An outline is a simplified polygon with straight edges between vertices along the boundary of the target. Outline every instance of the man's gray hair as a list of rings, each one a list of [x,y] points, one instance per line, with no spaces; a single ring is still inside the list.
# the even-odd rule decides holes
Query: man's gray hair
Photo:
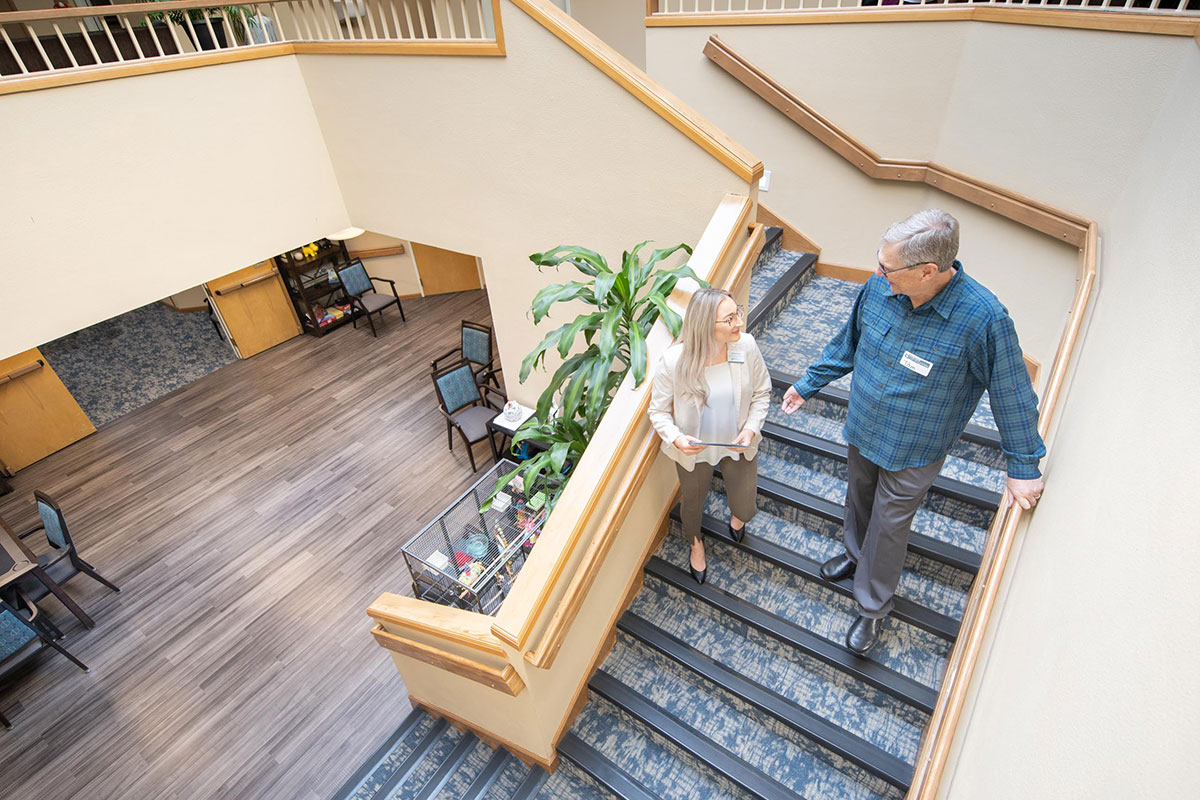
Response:
[[[888,244],[900,244],[899,255],[904,266],[926,263],[935,263],[942,272],[949,270],[953,265],[959,248],[959,226],[957,220],[950,214],[939,209],[928,209],[916,213],[904,220],[891,225],[883,235],[882,242]]]

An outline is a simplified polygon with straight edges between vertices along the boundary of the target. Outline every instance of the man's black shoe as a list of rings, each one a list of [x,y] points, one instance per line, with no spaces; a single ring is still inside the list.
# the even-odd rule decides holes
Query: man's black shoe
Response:
[[[846,644],[849,649],[860,656],[865,654],[877,643],[882,625],[882,618],[871,618],[859,616],[849,629],[846,640]]]
[[[831,582],[835,582],[854,574],[857,565],[849,556],[846,552],[825,562],[820,569],[820,573],[822,577]]]

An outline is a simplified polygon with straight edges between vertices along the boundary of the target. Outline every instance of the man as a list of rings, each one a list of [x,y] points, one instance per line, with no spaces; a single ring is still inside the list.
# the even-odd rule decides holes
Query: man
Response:
[[[958,220],[942,210],[925,210],[891,226],[882,237],[877,270],[862,287],[846,323],[805,375],[787,390],[781,407],[790,415],[823,386],[853,370],[845,435],[850,447],[844,530],[845,553],[823,564],[821,576],[833,582],[853,574],[859,617],[850,627],[845,643],[861,656],[877,642],[882,621],[890,612],[905,560],[911,521],[986,388],[1007,461],[1007,488],[1013,500],[1028,510],[1037,503],[1044,488],[1038,465],[1046,450],[1037,430],[1037,404],[1012,321],[996,296],[966,274],[956,258],[959,241]]]

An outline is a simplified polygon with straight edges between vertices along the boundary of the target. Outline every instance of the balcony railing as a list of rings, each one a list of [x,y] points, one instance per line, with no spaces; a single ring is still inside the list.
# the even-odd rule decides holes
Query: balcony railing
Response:
[[[214,6],[185,0],[174,2],[138,2],[111,6],[0,13],[0,80],[34,75],[142,62],[167,60],[218,52],[228,53],[298,43],[365,45],[408,43],[447,44],[496,43],[496,0],[269,0],[241,5]]]
[[[693,15],[728,15],[772,13],[783,14],[839,10],[867,9],[876,11],[888,9],[914,9],[923,7],[950,8],[978,7],[1081,11],[1090,12],[1104,11],[1153,14],[1200,16],[1200,0],[648,0],[648,12],[652,16]]]

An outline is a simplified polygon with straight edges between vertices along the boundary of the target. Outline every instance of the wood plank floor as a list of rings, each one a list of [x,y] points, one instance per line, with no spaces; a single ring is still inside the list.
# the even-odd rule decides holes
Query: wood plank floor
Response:
[[[116,595],[80,574],[67,587],[93,617],[97,627],[86,631],[51,597],[42,605],[68,634],[63,644],[92,668],[87,675],[60,657],[41,653],[34,670],[0,689],[0,706],[16,727],[0,734],[0,798],[182,798],[328,798],[410,712],[406,690],[388,655],[372,641],[365,609],[381,591],[412,592],[399,547],[473,478],[460,440],[451,454],[428,374],[430,358],[458,345],[458,319],[490,320],[486,294],[477,291],[406,301],[407,324],[391,311],[377,341],[364,329],[343,328],[320,340],[305,336],[219,370],[111,423],[94,435],[18,473],[12,494],[0,499],[0,513],[20,532],[36,523],[30,490],[39,487],[60,499],[82,555],[124,590]],[[483,442],[475,450],[481,469],[490,466],[490,452]]]

